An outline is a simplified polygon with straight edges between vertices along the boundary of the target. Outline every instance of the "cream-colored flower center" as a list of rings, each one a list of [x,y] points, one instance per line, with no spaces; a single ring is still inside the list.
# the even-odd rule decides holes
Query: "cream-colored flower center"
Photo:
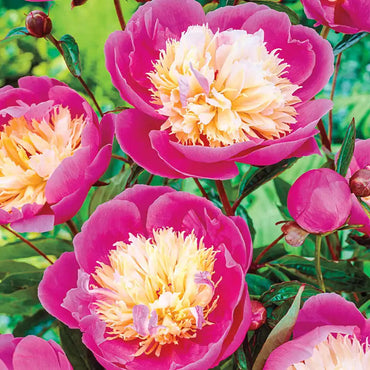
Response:
[[[81,141],[81,133],[85,125],[85,120],[81,117],[72,118],[69,109],[61,106],[56,106],[50,116],[50,121],[43,120],[39,122],[35,120],[29,121],[25,117],[13,118],[5,125],[0,133],[0,208],[9,212],[13,208],[21,209],[23,205],[30,203],[44,204],[46,202],[44,190],[48,179],[64,158],[69,157],[79,148]]]
[[[185,236],[184,232],[176,232],[171,228],[153,230],[153,237],[148,239],[140,235],[130,235],[129,244],[119,241],[113,245],[117,248],[109,253],[109,264],[100,264],[93,275],[97,285],[92,285],[93,290],[99,293],[100,299],[94,303],[99,317],[107,324],[109,339],[140,340],[140,347],[135,356],[154,352],[159,357],[162,346],[171,343],[178,344],[179,338],[194,338],[196,334],[203,326],[211,324],[207,319],[208,314],[216,307],[217,300],[214,296],[215,284],[212,280],[216,253],[213,248],[205,248],[202,240],[198,240],[193,233]]]
[[[249,35],[245,30],[230,30],[213,33],[206,25],[189,27],[179,41],[169,40],[166,44],[166,50],[162,51],[149,77],[154,86],[152,90],[153,102],[161,107],[157,111],[168,118],[161,128],[170,130],[182,144],[193,145],[197,144],[215,147],[225,146],[255,138],[274,139],[282,136],[291,131],[290,125],[296,122],[295,117],[297,113],[293,106],[301,100],[293,94],[300,87],[293,84],[283,76],[288,66],[278,55],[278,49],[270,52],[265,47],[263,29]]]
[[[286,370],[366,370],[370,369],[370,347],[368,342],[361,344],[356,337],[343,336],[339,334],[335,337],[330,334],[327,339],[316,346],[311,357],[303,362],[292,365]]]

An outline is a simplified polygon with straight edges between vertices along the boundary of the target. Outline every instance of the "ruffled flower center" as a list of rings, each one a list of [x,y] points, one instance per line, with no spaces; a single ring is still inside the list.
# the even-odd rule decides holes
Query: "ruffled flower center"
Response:
[[[278,49],[269,52],[265,46],[263,29],[249,35],[245,30],[230,30],[214,33],[206,26],[190,26],[182,35],[179,41],[169,39],[166,44],[166,50],[162,50],[159,59],[154,64],[154,70],[148,75],[153,85],[152,93],[153,103],[160,106],[158,112],[168,118],[161,128],[163,130],[169,129],[179,142],[186,145],[207,145],[213,147],[227,146],[235,143],[248,141],[252,138],[274,139],[282,137],[291,131],[291,124],[295,124],[297,112],[293,106],[301,100],[293,94],[300,86],[291,83],[284,75],[288,66],[278,55]]]
[[[350,370],[366,370],[370,369],[370,347],[368,341],[362,344],[359,341],[356,337],[338,334],[337,336],[329,335],[327,339],[319,344],[314,348],[313,355],[308,359],[290,366],[287,370]]]
[[[153,238],[146,238],[141,235],[130,235],[128,244],[121,241],[114,243],[116,249],[109,252],[109,264],[100,263],[93,276],[98,286],[93,284],[92,288],[98,293],[99,298],[94,304],[100,319],[106,323],[108,329],[109,339],[139,340],[139,348],[135,355],[155,353],[159,357],[162,346],[172,343],[177,344],[180,338],[194,338],[202,327],[211,324],[207,319],[208,315],[216,306],[218,297],[213,297],[216,285],[212,280],[216,252],[213,248],[206,248],[202,240],[198,240],[193,232],[185,237],[184,232],[176,232],[171,228],[153,230]]]
[[[21,209],[23,205],[30,203],[45,204],[46,200],[44,190],[48,179],[64,158],[71,157],[81,144],[81,134],[86,122],[82,117],[72,118],[69,109],[60,105],[54,107],[49,119],[44,119],[39,122],[35,119],[29,120],[24,117],[13,118],[5,125],[0,133],[0,203],[1,209],[10,212],[12,208]]]

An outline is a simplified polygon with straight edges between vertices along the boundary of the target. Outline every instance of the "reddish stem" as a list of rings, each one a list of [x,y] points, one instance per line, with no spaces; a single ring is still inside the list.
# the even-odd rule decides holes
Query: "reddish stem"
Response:
[[[338,257],[336,255],[333,247],[330,241],[330,239],[328,235],[325,237],[328,247],[329,251],[331,255],[333,261],[338,261]]]
[[[37,253],[41,256],[51,264],[53,264],[53,261],[52,261],[48,258],[46,254],[45,254],[32,243],[28,240],[15,231],[11,229],[4,225],[0,225],[3,228],[14,235],[19,239],[25,243],[30,247]]]
[[[152,175],[151,173],[146,183],[146,185],[150,185],[154,177],[153,173]]]
[[[274,240],[271,244],[264,248],[264,249],[256,258],[254,262],[255,265],[257,265],[268,251],[274,246],[284,237],[284,233],[282,233],[278,238]]]
[[[66,224],[70,230],[73,236],[73,237],[77,235],[79,232],[75,223],[70,219],[71,220],[66,221]]]
[[[339,53],[337,57],[335,68],[330,98],[330,100],[334,101],[333,100],[335,91],[339,69],[341,61],[342,53]],[[331,145],[332,140],[333,122],[333,112],[331,109],[329,112],[329,119],[328,134],[328,138]]]
[[[225,190],[223,184],[221,180],[215,180],[216,185],[220,198],[221,201],[223,205],[223,207],[227,216],[233,216],[234,214]]]
[[[202,196],[209,200],[209,199],[208,195],[198,179],[197,178],[193,178],[194,181],[198,187],[202,194]]]
[[[114,0],[114,3],[116,11],[119,21],[121,28],[124,32],[126,25],[125,21],[124,19],[120,2],[120,0]]]

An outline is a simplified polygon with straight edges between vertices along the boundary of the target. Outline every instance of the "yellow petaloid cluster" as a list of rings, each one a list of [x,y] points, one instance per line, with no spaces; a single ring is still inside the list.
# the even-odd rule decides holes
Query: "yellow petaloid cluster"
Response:
[[[99,285],[91,287],[97,290],[102,297],[95,305],[100,318],[107,324],[110,339],[120,338],[126,340],[140,339],[140,347],[135,356],[154,352],[159,357],[163,345],[170,343],[178,343],[179,338],[192,338],[196,336],[196,331],[206,325],[212,324],[206,318],[216,305],[218,300],[214,296],[215,285],[212,279],[216,252],[211,248],[205,248],[202,240],[198,240],[193,233],[186,236],[182,233],[176,232],[171,228],[153,230],[153,237],[148,239],[140,235],[135,236],[130,235],[129,243],[119,242],[115,243],[116,249],[111,251],[109,255],[109,265],[101,263],[93,276]]]
[[[85,125],[85,120],[81,117],[72,118],[69,109],[59,106],[54,108],[49,121],[43,120],[39,122],[35,120],[29,121],[24,117],[14,118],[5,125],[0,133],[0,208],[9,212],[13,208],[21,209],[24,204],[33,203],[42,204],[46,202],[44,191],[48,179],[64,158],[71,156],[79,148],[81,140],[81,133]]]
[[[247,141],[251,138],[258,138],[272,139],[281,137],[291,130],[290,125],[295,123],[296,110],[293,106],[301,100],[293,95],[300,86],[292,84],[287,78],[282,77],[288,65],[278,56],[278,49],[270,52],[266,49],[263,30],[250,34],[243,30],[230,30],[214,33],[206,26],[190,26],[179,41],[169,40],[149,76],[154,86],[153,91],[154,103],[162,107],[157,111],[168,118],[161,129],[169,129],[182,144],[194,145],[198,144],[216,147]]]
[[[368,343],[361,344],[356,337],[344,336],[339,333],[336,337],[329,335],[327,339],[316,346],[311,357],[303,362],[292,365],[286,370],[316,370],[320,369],[331,370],[365,370],[370,369],[370,352]]]

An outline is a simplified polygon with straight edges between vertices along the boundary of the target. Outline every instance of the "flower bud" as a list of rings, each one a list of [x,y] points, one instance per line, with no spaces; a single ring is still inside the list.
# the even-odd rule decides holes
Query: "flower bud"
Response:
[[[71,5],[72,8],[76,6],[79,6],[84,4],[88,1],[86,0],[72,0]]]
[[[354,174],[350,179],[350,184],[351,192],[357,196],[360,197],[366,197],[370,196],[370,170],[368,169],[361,169],[354,173]]]
[[[256,330],[262,326],[266,321],[267,316],[267,312],[263,304],[258,301],[254,300],[251,300],[251,309],[252,313],[251,322],[249,329],[253,331]]]
[[[281,231],[284,233],[285,237],[285,241],[290,245],[296,247],[301,246],[309,233],[301,228],[297,223],[293,221],[291,221],[284,223],[285,224],[281,227]]]
[[[33,11],[32,11],[27,15],[25,24],[28,31],[32,36],[39,38],[49,35],[52,29],[52,24],[51,20],[48,15],[41,11],[37,10]]]

